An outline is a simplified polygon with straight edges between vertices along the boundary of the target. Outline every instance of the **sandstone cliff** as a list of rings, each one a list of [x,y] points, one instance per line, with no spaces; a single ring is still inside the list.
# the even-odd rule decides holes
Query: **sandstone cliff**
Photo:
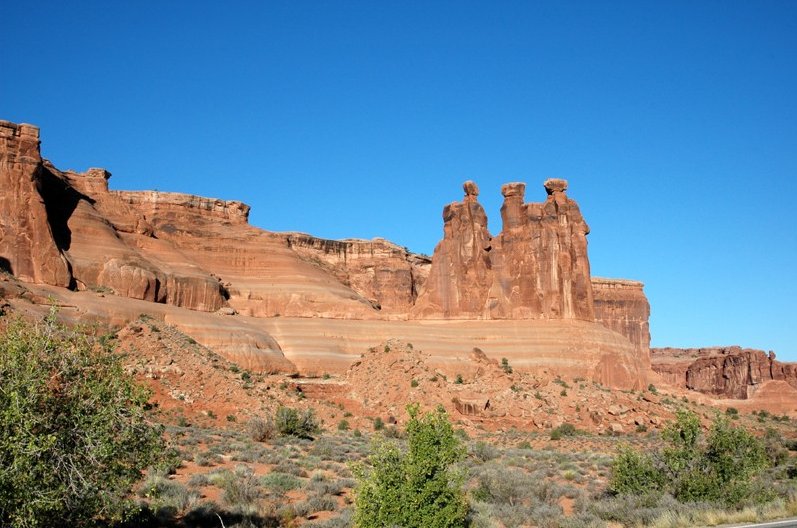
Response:
[[[59,250],[53,235],[50,214],[43,198],[42,193],[47,181],[40,153],[39,128],[24,124],[18,125],[5,121],[0,121],[0,208],[0,268],[10,272],[26,281],[50,284],[66,287],[71,284],[71,275],[66,261]]]
[[[650,333],[649,328],[650,305],[643,291],[643,283],[636,281],[592,277],[592,284],[595,316],[597,322],[625,336],[632,343],[649,366]]]
[[[770,380],[784,381],[797,389],[797,364],[780,362],[776,360],[774,352],[730,346],[691,349],[661,348],[651,348],[652,369],[671,384],[722,398],[746,399],[754,395],[757,389]]]
[[[640,284],[633,286],[590,281],[586,236],[589,231],[576,203],[567,197],[565,180],[547,180],[545,202],[524,203],[525,184],[504,185],[503,230],[493,239],[487,228],[487,215],[478,201],[478,187],[467,181],[464,199],[443,208],[444,235],[431,260],[381,239],[331,241],[297,233],[272,233],[249,225],[247,204],[170,192],[109,190],[110,173],[103,169],[61,171],[40,156],[38,128],[0,121],[0,267],[27,282],[66,287],[92,296],[73,297],[78,312],[117,325],[142,312],[161,313],[201,342],[218,349],[229,359],[263,370],[341,371],[371,340],[394,337],[390,332],[402,332],[421,341],[427,336],[440,342],[424,341],[443,364],[477,344],[488,354],[504,354],[520,369],[537,370],[549,367],[622,387],[643,387],[647,362],[647,304]],[[409,319],[420,320],[408,325],[391,325]],[[141,308],[144,301],[163,308]],[[231,319],[212,312],[239,316]]]

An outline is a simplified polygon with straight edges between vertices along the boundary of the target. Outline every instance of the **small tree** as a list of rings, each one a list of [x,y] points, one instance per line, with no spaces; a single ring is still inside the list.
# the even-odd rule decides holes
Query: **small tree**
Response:
[[[12,321],[0,338],[0,525],[18,527],[61,526],[81,526],[97,519],[119,519],[123,513],[122,506],[134,483],[141,479],[143,469],[163,459],[164,447],[160,428],[148,423],[145,413],[149,392],[135,384],[124,371],[118,357],[98,341],[57,325],[54,311],[44,322],[31,325],[20,320]]]
[[[466,451],[456,436],[442,406],[420,417],[418,404],[406,407],[410,417],[407,427],[407,451],[402,451],[395,442],[377,441],[369,460],[370,467],[356,466],[355,473],[357,477],[355,525],[361,528],[373,528],[389,526],[401,526],[407,528],[451,528],[464,526],[468,507],[463,489],[464,479],[462,473],[452,469],[452,465],[464,458]]]
[[[622,494],[643,494],[651,492],[666,491],[682,502],[708,501],[732,505],[769,498],[769,491],[761,489],[754,490],[753,481],[770,463],[763,442],[743,429],[731,426],[727,417],[717,416],[706,437],[702,434],[699,418],[692,412],[679,409],[675,420],[662,433],[667,445],[658,452],[644,453],[624,448],[615,459],[610,487],[614,492]]]

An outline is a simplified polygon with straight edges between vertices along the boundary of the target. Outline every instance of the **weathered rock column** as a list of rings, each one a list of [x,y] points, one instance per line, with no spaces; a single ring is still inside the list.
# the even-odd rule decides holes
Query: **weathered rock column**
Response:
[[[71,275],[66,261],[55,242],[41,191],[42,159],[40,153],[39,128],[24,124],[17,125],[6,121],[0,121],[0,267],[25,281],[66,287],[70,285]]]

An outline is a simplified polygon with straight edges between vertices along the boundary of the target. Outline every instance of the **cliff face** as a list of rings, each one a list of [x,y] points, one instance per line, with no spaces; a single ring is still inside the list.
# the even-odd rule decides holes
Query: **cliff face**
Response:
[[[339,281],[365,298],[384,315],[400,317],[406,314],[415,303],[419,291],[423,286],[429,273],[431,260],[427,257],[409,252],[405,249],[384,239],[364,240],[326,240],[299,233],[289,233],[284,236],[288,246],[304,260],[319,267],[332,275]]]
[[[746,399],[752,396],[761,385],[769,381],[784,381],[797,389],[797,364],[777,362],[774,352],[730,346],[689,349],[663,348],[651,349],[652,368],[671,384],[722,398]]]
[[[66,261],[60,252],[53,234],[50,217],[42,194],[47,181],[40,153],[39,128],[24,124],[18,125],[0,120],[0,268],[10,272],[23,280],[35,283],[43,283],[66,287],[71,284],[71,275]]]
[[[649,328],[650,305],[643,291],[643,283],[636,281],[592,277],[592,283],[595,317],[597,322],[625,336],[636,348],[649,366],[650,333]]]
[[[298,233],[272,233],[248,225],[249,206],[240,202],[155,191],[110,191],[108,170],[91,168],[85,172],[61,171],[40,156],[38,128],[0,121],[0,267],[27,282],[94,291],[120,302],[124,298],[204,312],[236,313],[257,318],[282,318],[252,343],[241,343],[245,337],[219,331],[219,324],[210,325],[226,353],[262,370],[287,369],[276,335],[289,325],[278,324],[286,318],[352,320],[369,331],[361,337],[365,341],[380,333],[385,320],[420,319],[484,320],[478,331],[499,343],[508,339],[503,330],[519,336],[517,326],[490,325],[498,320],[536,320],[540,323],[522,343],[503,353],[521,368],[545,368],[540,362],[568,356],[556,363],[561,372],[574,372],[626,387],[643,386],[647,356],[647,304],[640,285],[590,281],[586,236],[589,231],[576,203],[567,197],[565,180],[545,181],[547,197],[542,203],[524,203],[525,184],[515,183],[504,185],[503,230],[493,239],[487,227],[487,215],[478,201],[478,186],[466,181],[464,200],[447,205],[443,212],[444,234],[432,258],[414,254],[383,239],[330,241]],[[329,331],[307,323],[325,338],[319,344],[302,334],[299,345],[316,347],[309,351],[292,351],[297,365],[317,365],[318,358],[331,358]],[[426,335],[437,325],[422,321],[407,327]],[[439,349],[444,362],[457,354],[452,343]],[[347,343],[360,330],[344,325],[346,334],[337,335]],[[529,358],[525,346],[534,341],[538,357]],[[192,316],[172,316],[186,329]],[[193,333],[206,335],[198,326]]]

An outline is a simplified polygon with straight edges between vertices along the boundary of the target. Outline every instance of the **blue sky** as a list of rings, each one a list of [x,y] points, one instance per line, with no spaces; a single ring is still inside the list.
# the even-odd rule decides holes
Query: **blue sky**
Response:
[[[431,253],[442,234],[442,205],[462,198],[461,183],[469,178],[479,183],[493,234],[500,231],[500,184],[511,181],[528,182],[527,201],[542,201],[544,178],[566,178],[591,227],[590,254],[593,275],[642,279],[652,306],[651,329],[655,346],[702,346],[732,344],[775,350],[780,358],[797,361],[797,234],[797,5],[796,1],[454,2],[6,2],[0,39],[0,119],[37,124],[42,128],[43,154],[61,168],[105,167],[113,173],[111,188],[174,191],[245,201],[252,206],[251,223],[270,230],[298,230],[329,238],[382,236],[419,252]]]

